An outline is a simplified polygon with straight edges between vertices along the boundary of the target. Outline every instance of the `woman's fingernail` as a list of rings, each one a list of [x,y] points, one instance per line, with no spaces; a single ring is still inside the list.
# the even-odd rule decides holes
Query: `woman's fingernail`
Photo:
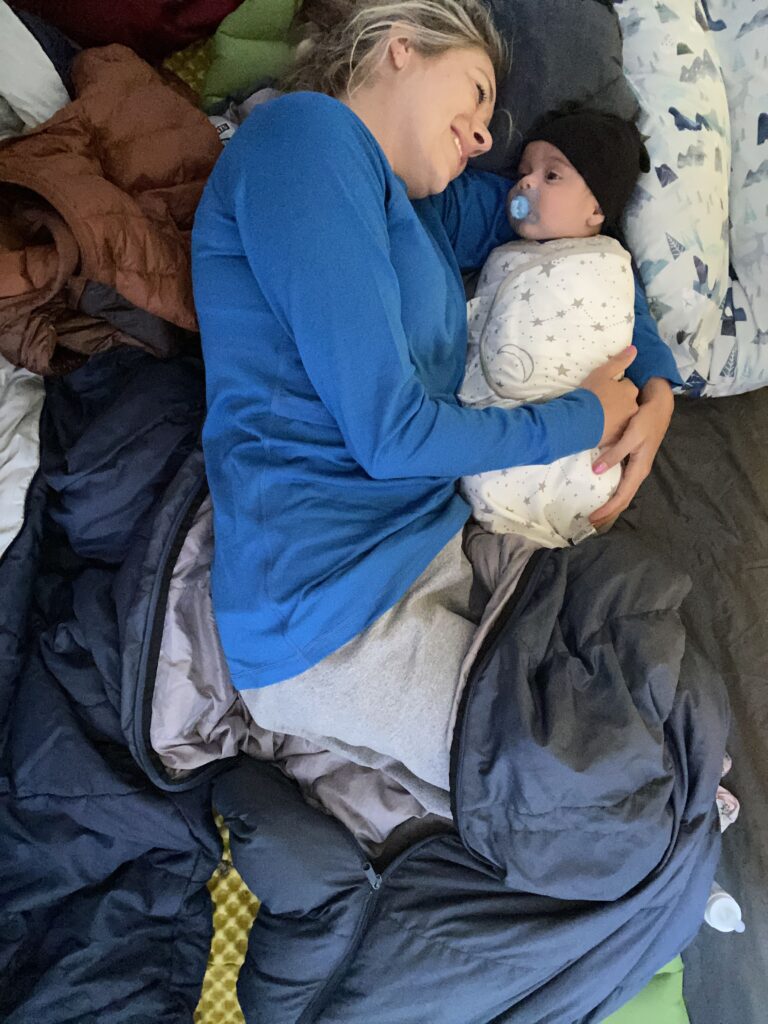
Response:
[[[607,466],[604,462],[600,462],[593,466],[593,471],[597,474],[601,474],[607,470]]]

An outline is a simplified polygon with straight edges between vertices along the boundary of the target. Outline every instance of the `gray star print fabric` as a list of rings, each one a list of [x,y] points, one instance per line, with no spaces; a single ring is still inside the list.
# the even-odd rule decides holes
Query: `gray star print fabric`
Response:
[[[613,239],[599,236],[585,239],[563,239],[543,243],[518,241],[494,249],[484,266],[474,298],[468,304],[469,345],[466,371],[459,397],[465,406],[503,405],[508,407],[555,398],[579,386],[590,372],[631,343],[634,321],[634,286],[629,254]],[[621,466],[599,476],[591,470],[599,450],[594,449],[558,460],[547,466],[519,466],[462,478],[462,489],[478,522],[493,532],[519,534],[545,547],[563,547],[594,534],[588,516],[610,498],[620,482]]]

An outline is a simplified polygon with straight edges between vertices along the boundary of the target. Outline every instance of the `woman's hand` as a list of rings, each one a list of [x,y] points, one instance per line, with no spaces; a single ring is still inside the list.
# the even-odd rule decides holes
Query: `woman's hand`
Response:
[[[600,447],[611,445],[623,438],[629,421],[638,411],[637,399],[638,391],[634,384],[627,379],[622,379],[625,371],[635,358],[638,350],[633,346],[629,347],[610,359],[587,376],[581,387],[594,393],[602,405],[604,416],[604,427],[603,434],[599,442]]]
[[[616,443],[602,452],[593,467],[594,472],[603,472],[627,458],[619,488],[610,500],[590,515],[590,522],[595,529],[607,526],[628,507],[642,483],[649,474],[653,461],[668,428],[674,407],[674,400],[669,382],[661,378],[651,378],[641,390],[639,409],[629,422],[623,434]]]

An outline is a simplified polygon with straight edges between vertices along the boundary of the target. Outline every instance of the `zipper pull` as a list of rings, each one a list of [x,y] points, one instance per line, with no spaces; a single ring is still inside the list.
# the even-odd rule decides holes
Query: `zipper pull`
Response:
[[[363,865],[363,871],[372,889],[377,890],[380,888],[382,881],[381,875],[376,872],[370,862],[365,862]]]

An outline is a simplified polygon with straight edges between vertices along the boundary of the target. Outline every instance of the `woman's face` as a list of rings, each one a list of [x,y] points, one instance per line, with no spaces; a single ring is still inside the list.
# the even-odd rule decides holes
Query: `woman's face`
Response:
[[[424,57],[414,50],[407,39],[393,39],[390,44],[389,57],[398,72],[390,78],[389,104],[392,117],[388,154],[394,170],[405,181],[410,197],[417,198],[439,193],[465,169],[468,159],[488,151],[492,141],[488,127],[495,101],[495,77],[492,63],[483,50],[475,48],[452,49],[437,57]]]
[[[596,199],[581,176],[560,150],[550,143],[540,139],[527,145],[520,160],[516,189],[524,193],[530,189],[537,190],[539,220],[535,223],[514,224],[522,238],[540,241],[561,238],[586,237],[597,234],[604,219]]]

